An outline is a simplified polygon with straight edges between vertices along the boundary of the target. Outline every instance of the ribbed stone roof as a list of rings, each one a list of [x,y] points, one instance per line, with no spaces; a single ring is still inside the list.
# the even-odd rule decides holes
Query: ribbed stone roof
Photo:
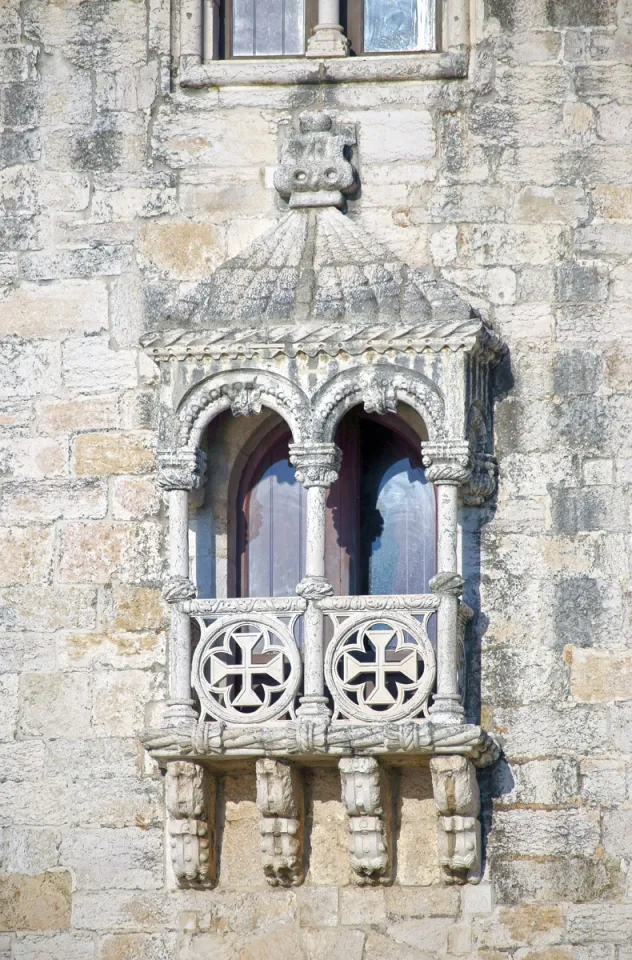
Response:
[[[297,323],[317,330],[327,324],[334,324],[351,329],[359,323],[403,327],[449,323],[457,325],[472,319],[473,311],[448,284],[435,281],[423,271],[407,266],[334,206],[318,208],[299,208],[291,211],[241,253],[219,267],[209,279],[198,286],[192,298],[188,324],[193,328],[255,328]]]

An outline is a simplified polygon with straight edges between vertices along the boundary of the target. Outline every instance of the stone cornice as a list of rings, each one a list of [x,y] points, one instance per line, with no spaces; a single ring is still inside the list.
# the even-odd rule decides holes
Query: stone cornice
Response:
[[[276,756],[293,758],[357,756],[404,757],[456,755],[469,757],[479,768],[494,763],[500,754],[500,747],[494,738],[479,726],[438,723],[430,720],[376,723],[301,719],[269,722],[261,726],[232,727],[220,722],[208,722],[147,730],[140,739],[148,751],[159,763],[180,759],[202,760],[208,762],[231,759]]]

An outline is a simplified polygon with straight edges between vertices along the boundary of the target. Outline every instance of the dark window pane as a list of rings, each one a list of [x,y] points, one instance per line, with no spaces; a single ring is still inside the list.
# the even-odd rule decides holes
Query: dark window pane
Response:
[[[364,51],[368,53],[427,50],[435,49],[435,0],[364,0]]]
[[[285,434],[267,453],[253,477],[244,499],[245,539],[241,549],[245,552],[245,565],[240,592],[242,596],[289,596],[294,594],[296,585],[304,575],[305,531],[305,489],[296,481],[295,472],[288,459],[288,447],[289,435]]]
[[[304,0],[233,0],[233,27],[232,50],[234,56],[270,56],[299,55],[304,52]]]

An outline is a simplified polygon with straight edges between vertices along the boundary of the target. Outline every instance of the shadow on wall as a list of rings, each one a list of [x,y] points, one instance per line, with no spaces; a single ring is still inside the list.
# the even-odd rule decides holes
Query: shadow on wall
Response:
[[[485,505],[478,507],[461,507],[459,519],[462,527],[462,569],[464,581],[463,601],[474,611],[474,616],[467,629],[466,636],[466,660],[467,680],[465,708],[466,712],[466,722],[480,724],[487,729],[489,723],[482,700],[482,644],[489,625],[489,618],[481,601],[481,584],[485,575],[481,567],[481,543],[483,527],[494,519],[497,507],[498,486],[493,496]],[[481,796],[482,854],[482,869],[484,873],[486,864],[487,840],[492,828],[493,810],[493,799],[512,792],[514,781],[511,770],[503,756],[493,766],[479,771],[478,777]],[[493,372],[491,385],[492,395],[491,412],[493,418],[496,406],[508,396],[514,385],[509,349]]]

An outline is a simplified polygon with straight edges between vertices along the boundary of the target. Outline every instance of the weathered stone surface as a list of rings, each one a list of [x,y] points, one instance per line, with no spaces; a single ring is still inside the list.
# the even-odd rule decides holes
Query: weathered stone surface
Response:
[[[40,674],[27,674],[21,679],[22,707],[20,721],[20,732],[23,737],[41,736],[48,737],[64,736],[71,729],[74,735],[86,737],[91,735],[90,723],[91,719],[91,685],[88,678],[83,674],[42,673]]]
[[[16,289],[0,303],[0,335],[17,334],[26,338],[61,338],[73,333],[97,333],[107,328],[107,289],[102,281],[67,281],[51,286],[26,284]]]
[[[114,474],[133,474],[149,472],[154,468],[154,455],[147,436],[116,433],[86,433],[77,437],[74,444],[75,472],[78,476],[108,476]]]
[[[60,580],[65,583],[108,583],[112,578],[125,582],[150,582],[158,580],[162,565],[160,555],[160,530],[155,524],[109,523],[67,523],[62,533]]]
[[[0,931],[33,931],[48,930],[52,931],[69,929],[71,920],[71,874],[67,871],[54,871],[33,877],[17,875],[0,875]]]

